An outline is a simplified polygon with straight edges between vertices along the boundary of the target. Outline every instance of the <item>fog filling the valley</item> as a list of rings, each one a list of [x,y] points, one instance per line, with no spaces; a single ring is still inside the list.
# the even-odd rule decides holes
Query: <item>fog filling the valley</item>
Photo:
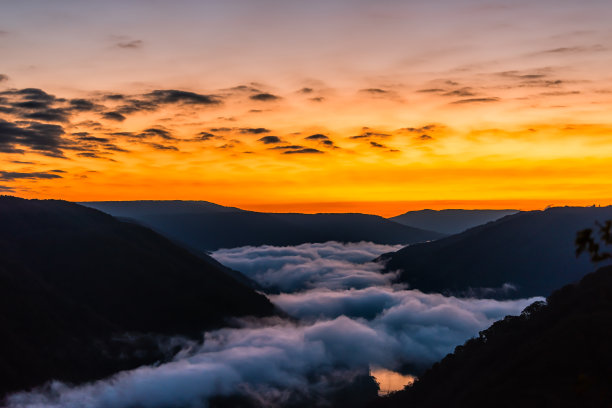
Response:
[[[123,372],[105,380],[75,387],[55,382],[35,391],[15,394],[9,398],[9,407],[163,407],[206,406],[207,399],[214,396],[241,394],[253,399],[263,406],[277,406],[301,396],[323,396],[339,384],[347,383],[370,367],[398,370],[402,366],[425,368],[492,323],[510,314],[519,314],[524,307],[541,298],[501,301],[482,299],[463,299],[423,293],[392,284],[394,273],[381,274],[382,265],[370,261],[383,253],[397,250],[401,247],[365,243],[345,244],[329,242],[288,247],[261,246],[218,250],[213,255],[218,261],[249,276],[273,294],[268,296],[273,302],[297,320],[276,318],[256,320],[245,319],[239,328],[228,328],[205,333],[203,343],[184,342],[182,351],[170,362]]]

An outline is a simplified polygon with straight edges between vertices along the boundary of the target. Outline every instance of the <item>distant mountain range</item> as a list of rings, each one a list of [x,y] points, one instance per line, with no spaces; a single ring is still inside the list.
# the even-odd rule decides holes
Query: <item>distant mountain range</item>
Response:
[[[431,368],[411,387],[385,398],[380,398],[372,407],[385,408],[406,407],[423,408],[446,407],[472,408],[489,407],[523,407],[527,408],[552,407],[608,407],[612,401],[612,348],[608,345],[612,332],[612,267],[609,266],[587,275],[577,284],[572,284],[554,292],[547,300],[547,304],[537,303],[527,307],[521,316],[507,317],[481,332],[479,336],[468,341]]]
[[[389,218],[392,221],[405,225],[423,229],[435,231],[451,235],[459,233],[471,228],[499,219],[507,215],[515,214],[519,210],[470,210],[456,209],[434,210],[426,209],[424,210],[407,212],[401,215]]]
[[[316,214],[266,213],[252,212],[201,201],[129,201],[125,202],[86,202],[80,204],[106,212],[114,216],[132,219],[192,248],[200,250],[212,250],[250,245],[257,246],[264,244],[282,246],[331,241],[350,242],[369,241],[382,244],[408,244],[433,240],[445,236],[445,234],[402,225],[379,216],[362,214]]]
[[[612,207],[561,207],[538,211],[521,212],[468,230],[462,233],[431,242],[412,245],[393,253],[385,254],[379,258],[386,261],[386,270],[401,270],[399,279],[413,288],[429,292],[438,292],[462,295],[499,298],[514,297],[547,296],[556,288],[579,279],[593,269],[586,255],[576,259],[574,243],[577,231],[593,226],[594,222],[612,219]]]
[[[251,315],[268,316],[276,314],[276,310],[266,297],[256,292],[245,283],[246,278],[237,279],[238,272],[229,270],[205,255],[197,256],[147,228],[118,220],[102,212],[69,202],[28,200],[4,196],[0,198],[0,359],[0,394],[37,385],[53,378],[70,382],[79,382],[105,376],[114,372],[163,359],[158,347],[159,335],[180,335],[199,338],[204,330],[224,326],[228,318]]]

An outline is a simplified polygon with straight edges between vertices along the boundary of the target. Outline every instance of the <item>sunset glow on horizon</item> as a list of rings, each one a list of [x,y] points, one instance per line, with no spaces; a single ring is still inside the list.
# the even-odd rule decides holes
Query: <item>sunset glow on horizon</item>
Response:
[[[0,192],[28,198],[53,198],[78,201],[165,199],[202,200],[259,211],[332,212],[367,212],[390,217],[411,209],[470,208],[542,209],[550,205],[612,205],[612,98],[610,6],[595,0],[580,4],[568,1],[516,2],[444,1],[445,7],[388,0],[374,5],[359,1],[316,2],[279,1],[176,2],[175,6],[156,1],[88,3],[64,0],[56,2],[28,1],[4,5],[0,21],[0,47],[4,56],[0,71]],[[119,3],[124,11],[117,17]]]

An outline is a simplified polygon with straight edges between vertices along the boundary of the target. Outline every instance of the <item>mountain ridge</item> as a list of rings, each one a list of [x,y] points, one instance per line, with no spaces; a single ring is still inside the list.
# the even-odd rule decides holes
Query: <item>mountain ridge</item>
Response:
[[[241,210],[237,211],[209,211],[202,207],[199,212],[185,212],[172,208],[154,212],[149,209],[145,212],[140,212],[140,202],[123,202],[124,208],[130,207],[129,211],[116,211],[116,204],[108,205],[99,202],[84,204],[116,216],[128,217],[190,247],[210,251],[222,248],[267,245],[283,246],[332,241],[349,242],[370,241],[382,244],[406,244],[437,239],[446,235],[433,231],[429,231],[405,226],[375,215],[355,213],[327,213],[311,214],[289,213],[264,213]],[[162,202],[164,206],[172,206],[174,202]],[[147,202],[146,206],[150,206],[152,202]]]
[[[548,298],[546,303],[538,302],[527,307],[520,316],[507,316],[462,345],[430,369],[412,386],[375,402],[371,407],[388,408],[401,407],[430,408],[443,406],[466,407],[489,407],[493,406],[512,407],[599,407],[608,406],[612,400],[612,392],[609,385],[612,380],[612,371],[609,366],[612,356],[606,340],[612,335],[612,277],[612,266],[607,266],[585,276],[579,282],[567,285],[553,292]]]
[[[386,262],[386,271],[400,270],[399,281],[426,292],[438,292],[457,295],[492,296],[496,298],[546,296],[556,288],[579,279],[592,269],[587,258],[575,258],[574,243],[577,231],[592,225],[597,221],[612,218],[612,206],[606,207],[555,207],[539,211],[520,212],[436,241],[411,245],[393,253],[383,254],[378,260]],[[513,285],[519,290],[503,293],[502,287],[506,284]]]
[[[76,204],[57,200],[27,200],[3,195],[0,200],[0,284],[0,376],[6,379],[0,386],[0,394],[41,384],[51,379],[79,382],[109,375],[117,371],[167,358],[158,345],[161,338],[176,335],[199,339],[204,330],[224,326],[230,318],[245,316],[271,316],[280,313],[267,298],[233,277],[212,258],[207,261],[205,255],[197,256],[147,228],[122,222],[105,213]]]
[[[466,230],[501,218],[507,215],[515,214],[520,211],[511,209],[501,210],[488,210],[447,209],[441,210],[422,209],[424,210],[410,211],[393,217],[387,218],[398,223],[419,228],[436,231],[447,234],[456,234]]]

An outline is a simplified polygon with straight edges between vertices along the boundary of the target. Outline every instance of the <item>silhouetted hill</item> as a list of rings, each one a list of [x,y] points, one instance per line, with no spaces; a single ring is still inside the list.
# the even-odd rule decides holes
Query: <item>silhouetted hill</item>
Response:
[[[574,247],[576,232],[593,224],[597,220],[612,219],[612,207],[559,207],[541,211],[521,212],[437,241],[409,246],[397,252],[382,255],[381,259],[387,259],[387,270],[402,270],[399,279],[414,288],[429,292],[445,292],[466,295],[494,297],[517,297],[546,296],[556,288],[579,279],[593,269],[586,256],[576,259]],[[518,290],[493,292],[482,288],[498,288],[507,283],[515,285]]]
[[[142,200],[138,201],[112,201],[90,202],[77,203],[82,205],[97,209],[117,217],[134,218],[147,215],[172,214],[193,214],[227,212],[243,212],[243,210],[233,207],[228,207],[205,201],[162,200]]]
[[[414,386],[389,397],[379,399],[375,407],[413,407],[417,408],[440,407],[612,407],[612,349],[609,344],[612,333],[612,267],[606,267],[584,277],[581,282],[564,287],[556,291],[548,298],[547,305],[537,303],[526,308],[521,316],[507,317],[480,333],[479,337],[469,340],[427,371]]]
[[[436,231],[447,234],[456,234],[471,228],[497,220],[505,216],[517,213],[517,210],[468,210],[456,209],[434,210],[427,209],[418,211],[411,211],[388,219],[407,226]]]
[[[375,215],[357,214],[304,214],[282,213],[260,213],[218,206],[208,203],[198,206],[198,202],[160,201],[151,202],[138,201],[136,202],[110,203],[100,202],[83,204],[119,217],[129,217],[195,249],[210,250],[250,245],[296,245],[304,243],[333,241],[348,242],[370,241],[382,244],[406,244],[431,240],[444,236],[444,234],[405,226]]]
[[[223,325],[227,318],[250,315],[265,316],[276,312],[268,299],[227,274],[216,261],[196,256],[149,229],[120,221],[104,213],[69,202],[28,200],[5,196],[0,198],[0,349],[0,394],[36,385],[53,378],[75,382],[101,377],[116,371],[163,358],[158,349],[156,334],[200,337],[203,330]],[[136,333],[145,335],[124,336]]]

